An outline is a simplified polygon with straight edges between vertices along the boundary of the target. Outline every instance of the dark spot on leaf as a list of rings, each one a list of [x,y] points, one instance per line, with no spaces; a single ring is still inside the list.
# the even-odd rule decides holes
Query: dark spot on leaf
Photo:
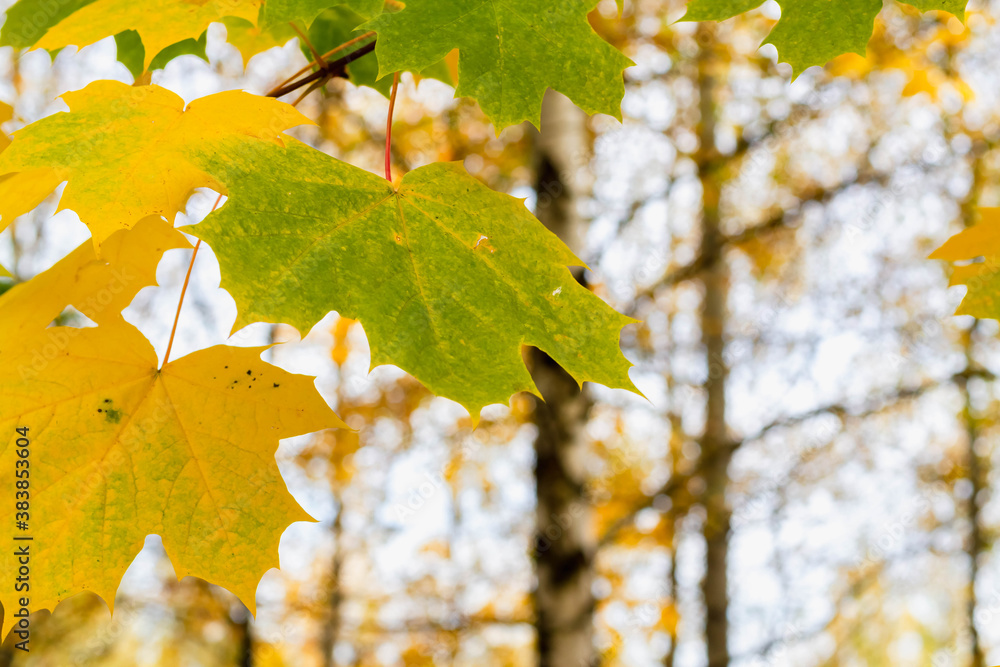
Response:
[[[105,418],[109,422],[117,424],[121,422],[123,414],[121,410],[113,409],[109,409],[106,414]]]
[[[108,404],[112,403],[112,399],[108,398],[106,398],[105,400],[104,398],[104,403]]]
[[[278,388],[280,385],[278,383],[274,383],[273,386],[274,388]]]
[[[252,375],[252,371],[251,370],[247,370],[246,373],[248,376]]]

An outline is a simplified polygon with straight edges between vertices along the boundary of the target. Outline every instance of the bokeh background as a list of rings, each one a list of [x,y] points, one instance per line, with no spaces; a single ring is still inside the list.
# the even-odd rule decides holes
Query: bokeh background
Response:
[[[648,399],[587,384],[582,392],[543,354],[524,352],[547,403],[522,395],[487,409],[478,429],[459,405],[432,396],[397,368],[370,369],[363,327],[332,313],[303,338],[283,326],[255,325],[228,339],[236,305],[219,286],[219,267],[210,251],[198,256],[174,356],[224,341],[243,346],[283,340],[265,358],[289,370],[314,374],[324,396],[357,432],[331,431],[282,442],[276,457],[291,492],[318,522],[293,524],[281,541],[281,570],[271,570],[258,587],[256,619],[228,592],[191,577],[178,581],[157,537],[151,535],[119,589],[113,617],[100,599],[82,594],[35,618],[31,653],[0,649],[0,665],[516,667],[793,665],[983,667],[1000,663],[1000,561],[993,549],[1000,521],[1000,501],[993,492],[1000,468],[1000,351],[997,322],[952,316],[963,290],[948,287],[949,266],[926,258],[943,240],[977,220],[977,207],[1000,205],[1000,2],[972,0],[966,22],[887,1],[865,57],[846,55],[793,81],[772,47],[757,48],[781,12],[776,2],[721,24],[680,24],[684,0],[627,0],[622,18],[613,0],[603,0],[591,17],[594,28],[638,63],[628,71],[623,120],[586,117],[557,93],[546,98],[542,133],[526,125],[496,134],[476,105],[439,81],[403,77],[395,124],[393,160],[398,174],[433,161],[455,160],[492,187],[519,197],[588,263],[578,277],[614,307],[642,321],[622,333],[634,380]],[[76,52],[0,52],[0,99],[16,109],[5,132],[67,107],[56,97],[101,78],[133,82],[110,39]],[[380,172],[388,102],[381,94],[337,79],[298,104],[318,125],[291,134],[353,164]],[[244,61],[220,24],[208,30],[207,61],[184,55],[151,78],[189,100],[230,88],[263,94],[307,62],[297,40]],[[20,281],[43,271],[89,235],[55,196],[0,234],[0,260]],[[158,270],[160,287],[143,290],[125,314],[163,353],[191,251],[169,251]],[[214,203],[213,193],[199,192],[177,225],[199,221]],[[86,317],[69,310],[61,321],[87,327]]]

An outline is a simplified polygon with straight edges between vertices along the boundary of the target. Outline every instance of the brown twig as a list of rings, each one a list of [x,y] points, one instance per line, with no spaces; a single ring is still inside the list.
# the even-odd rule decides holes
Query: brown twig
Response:
[[[325,59],[360,42],[372,37],[375,33],[370,32],[360,36],[333,49],[297,72],[270,91],[266,96],[270,97],[279,98],[316,81],[323,81],[338,77],[345,77],[347,65],[374,51],[376,42],[374,41],[332,62],[325,62]],[[300,79],[297,78],[313,67],[319,67],[318,70]]]
[[[375,32],[369,32],[342,44],[322,55],[323,61],[335,54],[375,35]],[[316,60],[312,60],[305,66],[273,88],[272,90],[276,90],[288,84],[318,65],[320,63]]]
[[[307,88],[303,91],[295,101],[291,103],[291,106],[296,107],[302,102],[302,100],[315,90],[323,86],[327,80],[326,78],[322,78],[315,81]]]

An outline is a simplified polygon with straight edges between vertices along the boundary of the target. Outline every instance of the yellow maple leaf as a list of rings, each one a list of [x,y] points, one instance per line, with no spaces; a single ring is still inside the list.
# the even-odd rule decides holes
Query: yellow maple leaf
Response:
[[[65,179],[63,171],[45,168],[28,170],[23,172],[11,173],[0,176],[0,232],[17,218],[31,211],[44,201]]]
[[[179,578],[194,575],[230,589],[253,611],[255,591],[262,574],[278,564],[278,539],[291,522],[311,520],[290,495],[280,475],[274,456],[279,439],[344,425],[315,390],[312,377],[290,374],[259,359],[263,348],[210,347],[158,368],[155,350],[137,330],[124,323],[84,329],[55,330],[65,341],[60,353],[39,369],[27,369],[16,361],[25,357],[17,348],[0,356],[0,443],[0,469],[10,471],[7,488],[0,491],[0,533],[8,545],[30,545],[30,610],[50,609],[61,600],[86,590],[98,594],[111,605],[122,576],[149,534],[159,534]],[[0,600],[5,610],[19,610],[19,594],[14,590],[19,566],[12,547],[0,561]],[[31,500],[27,516],[16,516],[15,473],[24,469]],[[2,627],[5,637],[17,618],[8,611]],[[26,521],[27,530],[18,529],[14,521]],[[31,542],[14,541],[30,535]]]
[[[11,120],[14,114],[14,110],[12,106],[5,103],[0,102],[0,124]],[[6,133],[0,132],[0,150],[5,149],[10,143],[10,139]]]
[[[1000,208],[980,208],[979,213],[979,222],[952,237],[932,254],[929,258],[955,261],[960,261],[980,257],[1000,255]]]
[[[72,45],[82,47],[127,30],[134,30],[139,33],[145,50],[145,65],[146,69],[155,56],[168,46],[189,38],[197,39],[209,24],[230,16],[256,22],[262,0],[190,0],[183,2],[168,0],[155,0],[151,2],[136,2],[132,0],[97,0],[71,14],[53,27],[37,42],[37,47],[52,50]]]
[[[282,132],[294,126],[312,123],[288,104],[238,91],[227,91],[196,100],[185,109],[182,98],[160,86],[133,86],[113,81],[98,81],[79,91],[62,96],[72,111],[48,116],[14,133],[12,144],[0,154],[0,231],[17,216],[35,207],[62,181],[68,181],[59,209],[73,209],[91,229],[96,244],[100,245],[113,233],[153,214],[172,220],[196,187],[208,187],[225,192],[225,186],[193,164],[189,156],[210,152],[224,140],[232,151],[233,137],[246,142],[270,142],[283,145]]]
[[[15,286],[0,297],[0,311],[4,324],[0,329],[0,352],[28,340],[35,341],[29,363],[35,363],[59,352],[49,348],[52,342],[47,335],[39,335],[66,307],[72,305],[97,324],[121,322],[121,312],[144,287],[156,285],[156,268],[163,253],[169,249],[191,247],[183,235],[160,218],[147,218],[130,230],[119,230],[106,241],[101,259],[97,257],[92,243],[88,240],[48,270],[28,281]]]
[[[1000,208],[980,208],[980,222],[966,229],[952,237],[932,254],[929,258],[951,261],[968,261],[984,257],[984,261],[954,266],[951,277],[951,285],[965,285],[968,290],[956,314],[983,318],[1000,319],[1000,300],[997,296],[1000,292]]]

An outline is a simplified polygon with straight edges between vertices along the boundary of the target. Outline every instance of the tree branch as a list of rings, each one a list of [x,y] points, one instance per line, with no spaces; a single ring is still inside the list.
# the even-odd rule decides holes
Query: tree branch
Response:
[[[690,263],[667,274],[660,281],[637,294],[637,300],[642,297],[653,298],[658,290],[665,287],[671,287],[694,278],[720,258],[701,255]],[[727,248],[745,243],[760,235],[789,227],[789,218],[793,217],[786,209],[768,219],[746,228],[738,233],[722,236],[721,245]],[[800,212],[804,204],[812,202],[826,204],[852,186],[884,181],[885,177],[879,174],[866,176],[828,188],[817,188],[800,199],[799,205],[792,213]]]
[[[318,70],[296,81],[278,87],[268,93],[267,97],[279,98],[301,88],[322,80],[326,79],[347,77],[346,68],[349,64],[374,51],[377,42],[373,41],[336,60],[320,65]]]
[[[731,453],[746,443],[759,440],[775,429],[794,426],[825,414],[831,414],[846,418],[863,419],[878,414],[903,401],[916,399],[931,390],[972,376],[992,380],[996,378],[993,374],[984,370],[962,371],[944,380],[933,381],[913,387],[899,390],[879,397],[869,402],[859,410],[843,403],[830,404],[800,414],[778,419],[766,425],[753,434],[731,442],[728,447]],[[598,549],[602,548],[614,541],[618,533],[630,525],[639,513],[652,507],[656,498],[662,496],[672,499],[674,494],[699,475],[707,460],[702,460],[700,467],[684,473],[675,474],[660,488],[627,514],[614,523],[599,540]]]

